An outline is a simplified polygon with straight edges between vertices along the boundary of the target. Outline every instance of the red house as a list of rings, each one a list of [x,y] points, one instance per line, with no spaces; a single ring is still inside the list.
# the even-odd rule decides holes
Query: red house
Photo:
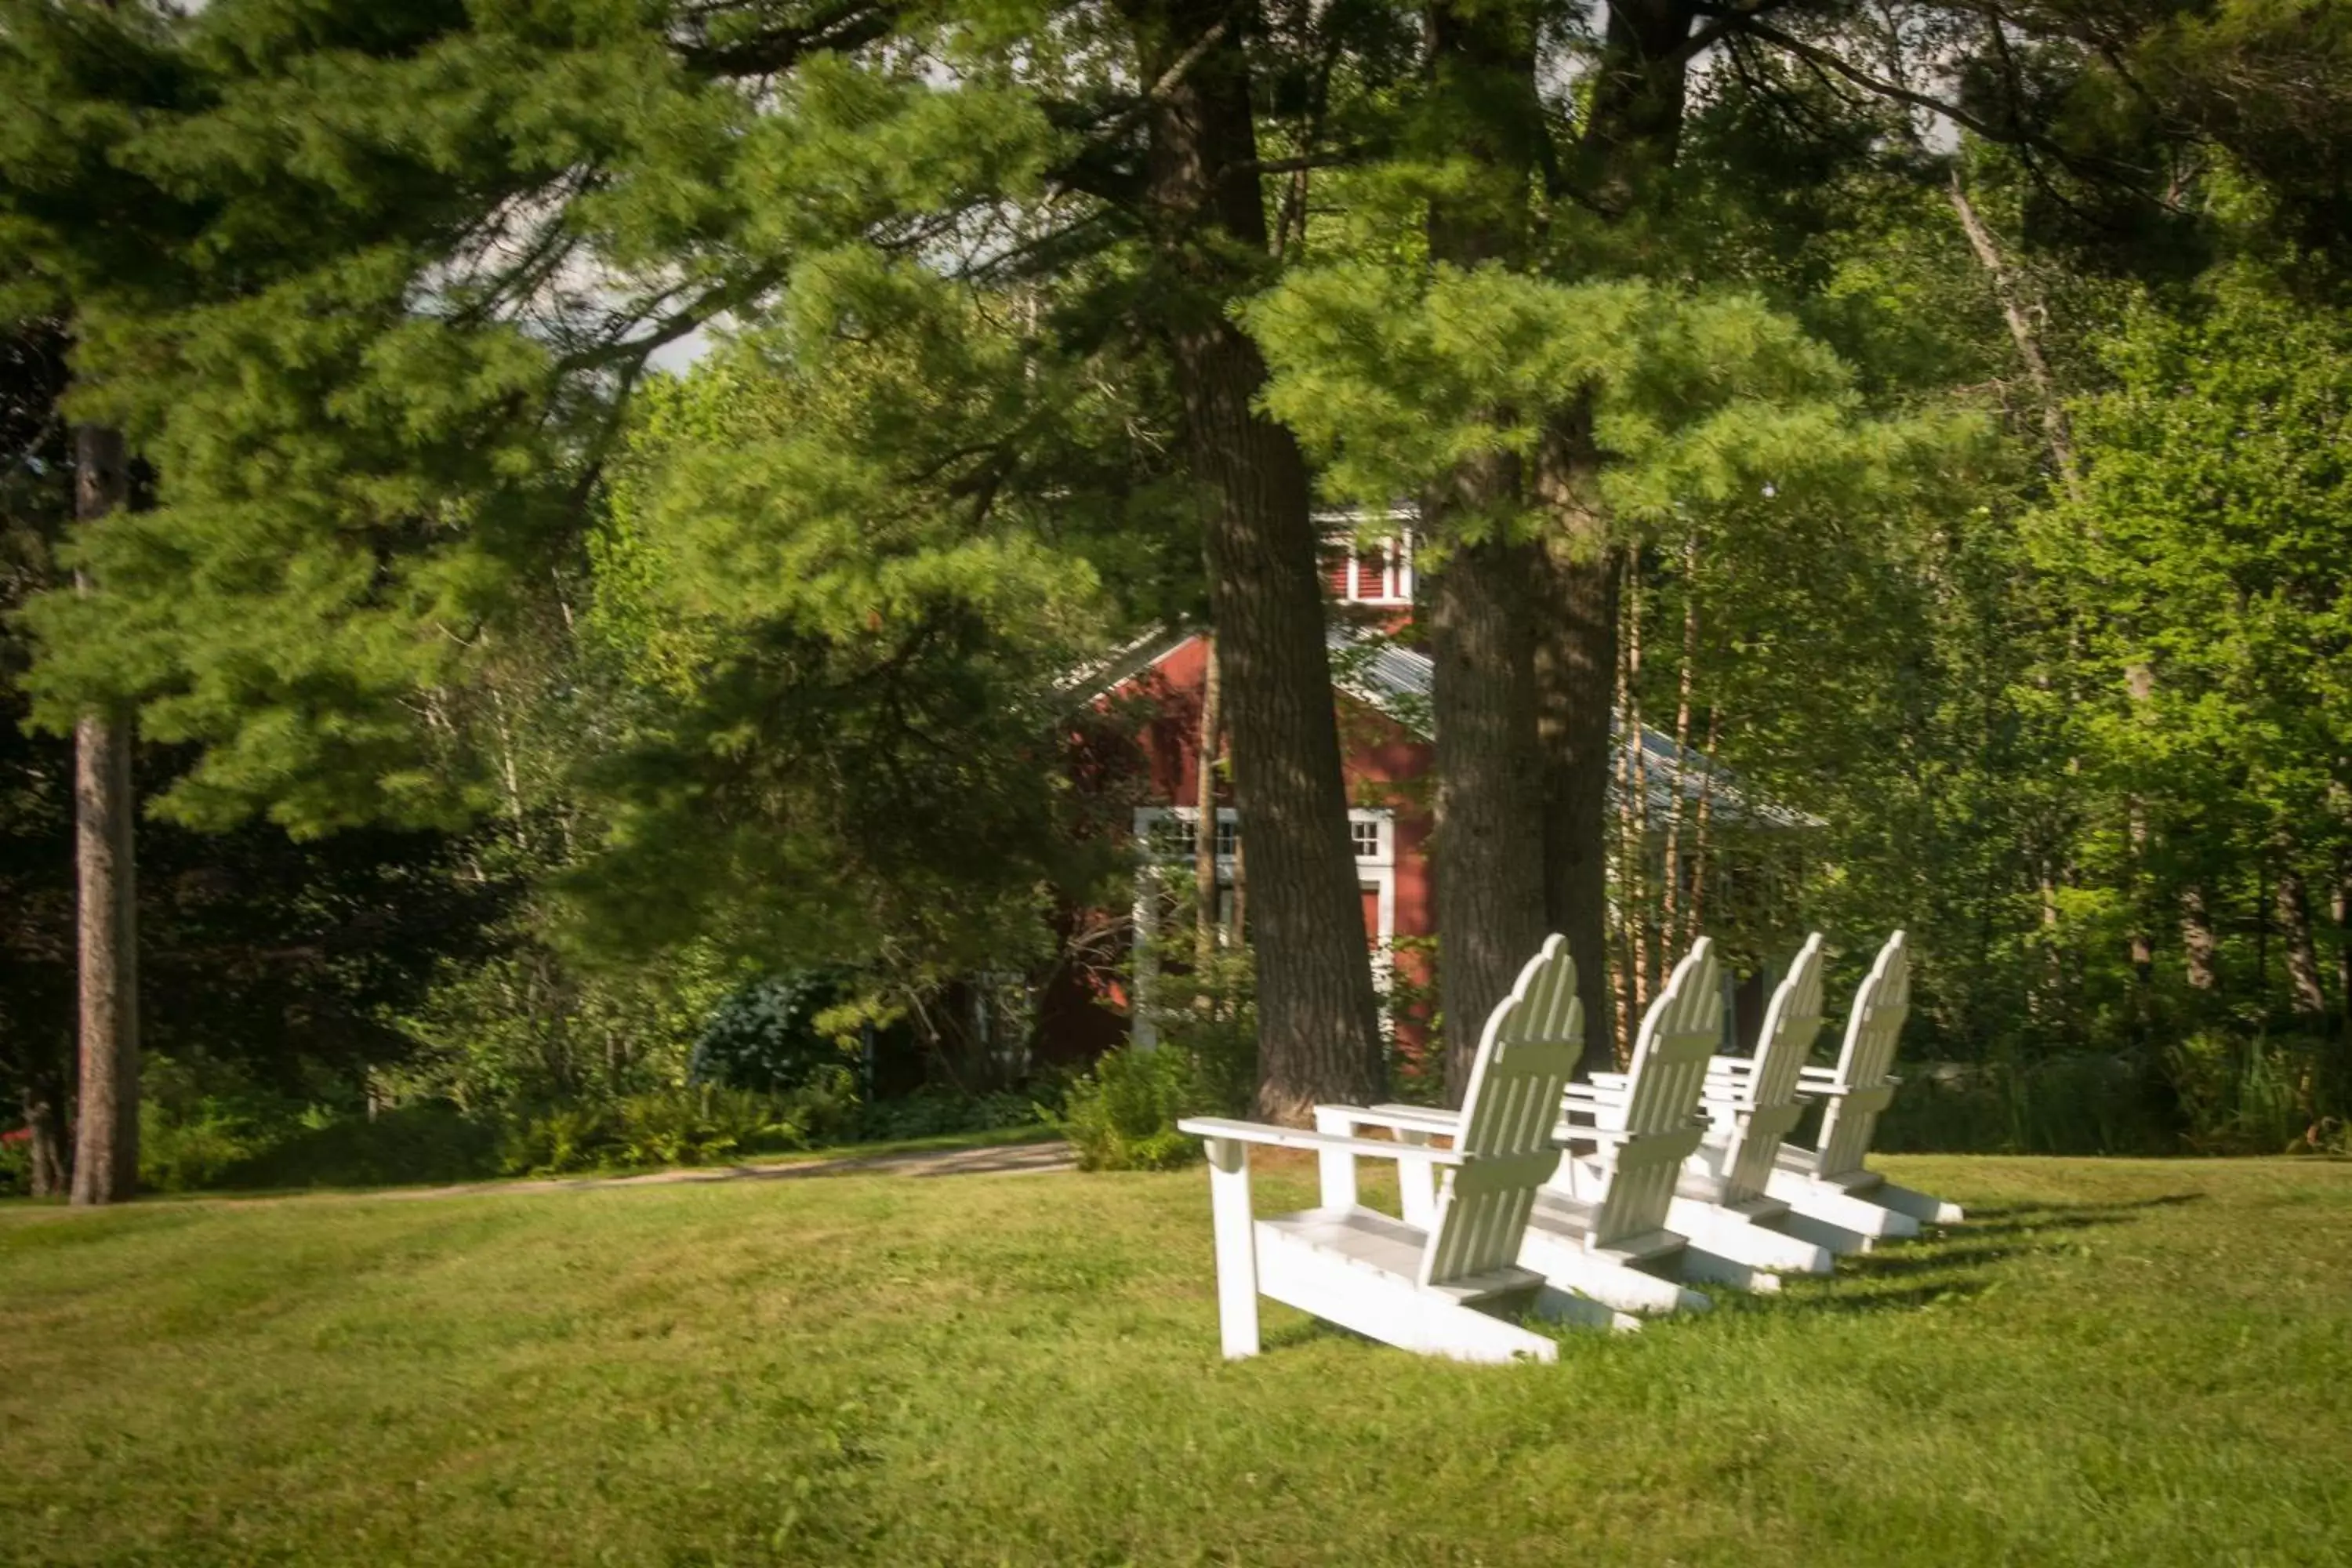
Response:
[[[1358,545],[1346,531],[1335,535],[1325,567],[1332,610],[1329,629],[1344,770],[1367,940],[1372,946],[1376,983],[1391,996],[1427,975],[1412,940],[1434,933],[1428,846],[1433,802],[1429,658],[1400,638],[1412,620],[1413,579],[1410,534],[1402,531],[1376,544]],[[1194,863],[1208,637],[1199,629],[1177,628],[1154,635],[1121,651],[1087,682],[1098,706],[1138,704],[1146,714],[1126,754],[1106,769],[1125,776],[1134,800],[1127,819],[1139,858],[1189,879]],[[1049,1059],[1081,1059],[1129,1036],[1149,1045],[1156,1035],[1148,1016],[1136,1019],[1123,966],[1157,921],[1150,878],[1143,877],[1134,909],[1080,920],[1074,945],[1093,948],[1092,962],[1067,965],[1041,999],[1039,1052]],[[1235,882],[1246,888],[1246,855],[1228,783],[1216,788],[1220,920],[1229,923]],[[1422,1033],[1411,1010],[1391,1019],[1408,1047]]]
[[[1436,934],[1430,847],[1434,795],[1431,659],[1411,641],[1414,581],[1410,513],[1393,513],[1396,534],[1371,544],[1356,542],[1354,518],[1328,515],[1329,648],[1365,931],[1396,1044],[1410,1057],[1425,1036],[1429,939]],[[1129,831],[1140,863],[1190,887],[1195,865],[1202,701],[1209,645],[1202,631],[1178,627],[1138,641],[1089,674],[1078,686],[1103,710],[1133,702],[1145,715],[1138,728],[1088,764],[1106,796],[1115,777],[1126,801],[1118,827]],[[1648,809],[1651,887],[1664,875],[1664,840],[1654,826],[1666,821],[1675,795],[1706,800],[1717,827],[1718,853],[1702,862],[1685,844],[1676,873],[1687,888],[1703,876],[1708,888],[1709,929],[1760,953],[1794,946],[1778,893],[1811,818],[1748,795],[1736,778],[1701,756],[1685,757],[1669,736],[1644,727],[1636,744],[1620,729],[1616,790],[1638,777]],[[1037,1053],[1048,1060],[1081,1061],[1129,1037],[1148,1045],[1155,1034],[1129,985],[1150,986],[1150,963],[1136,961],[1165,900],[1141,875],[1131,910],[1075,912],[1066,947],[1078,961],[1063,964],[1038,1000]],[[1216,790],[1220,922],[1229,924],[1234,886],[1246,887],[1246,845],[1227,784]],[[1776,972],[1758,962],[1729,1000],[1743,1032],[1750,1030]]]

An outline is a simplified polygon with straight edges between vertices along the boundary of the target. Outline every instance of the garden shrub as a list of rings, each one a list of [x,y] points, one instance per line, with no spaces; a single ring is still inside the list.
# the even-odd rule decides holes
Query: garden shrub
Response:
[[[2208,1029],[2187,1037],[2168,1054],[2165,1068],[2187,1124],[2186,1142],[2198,1152],[2221,1154],[2338,1152],[2347,1144],[2346,1105],[2330,1101],[2328,1042],[2307,1037],[2254,1034],[2240,1037]]]
[[[1213,1077],[1189,1053],[1173,1046],[1147,1050],[1129,1046],[1108,1052],[1070,1086],[1063,1110],[1052,1122],[1072,1144],[1080,1168],[1087,1171],[1165,1170],[1186,1164],[1200,1156],[1200,1142],[1175,1130],[1178,1118],[1222,1110]]]
[[[906,1097],[859,1105],[846,1121],[845,1135],[852,1142],[886,1142],[988,1131],[1040,1122],[1043,1110],[1032,1095],[1007,1090],[971,1094],[929,1086]]]
[[[487,1118],[470,1117],[445,1101],[425,1101],[381,1110],[373,1119],[355,1112],[289,1129],[268,1146],[222,1171],[213,1184],[231,1188],[357,1187],[453,1183],[479,1179],[498,1173],[499,1129]]]
[[[808,1146],[809,1138],[797,1099],[702,1084],[625,1097],[607,1106],[561,1105],[517,1118],[500,1152],[503,1168],[515,1174],[554,1174],[611,1167],[694,1166],[745,1155],[790,1152]]]
[[[174,1193],[223,1186],[229,1176],[293,1135],[332,1121],[331,1112],[249,1089],[246,1092],[205,1094],[188,1099],[168,1094],[142,1099],[140,1108],[139,1183],[147,1191]]]
[[[29,1134],[15,1137],[0,1137],[0,1196],[15,1196],[26,1194],[31,1190],[32,1168],[32,1149]]]
[[[693,1082],[770,1093],[797,1090],[844,1062],[842,1043],[815,1026],[818,1015],[840,1003],[843,989],[836,979],[815,972],[769,976],[741,987],[714,1009],[693,1050],[688,1073]]]

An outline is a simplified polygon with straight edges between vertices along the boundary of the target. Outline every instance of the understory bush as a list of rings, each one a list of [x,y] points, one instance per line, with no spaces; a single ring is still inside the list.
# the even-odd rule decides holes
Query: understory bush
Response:
[[[500,1165],[510,1174],[555,1174],[612,1167],[694,1166],[749,1155],[791,1152],[807,1147],[840,1113],[847,1100],[845,1087],[827,1084],[820,1094],[774,1095],[704,1084],[628,1096],[608,1104],[555,1106],[516,1117],[500,1146]]]
[[[1064,1108],[1052,1123],[1071,1142],[1080,1169],[1091,1171],[1165,1170],[1187,1164],[1201,1154],[1199,1141],[1176,1130],[1178,1118],[1226,1110],[1215,1076],[1194,1055],[1174,1045],[1148,1049],[1129,1046],[1108,1052],[1069,1087]]]
[[[1006,1090],[971,1094],[933,1087],[903,1097],[856,1105],[843,1129],[845,1140],[858,1142],[897,1141],[990,1131],[1038,1123],[1057,1105],[1062,1091],[1046,1085],[1043,1105],[1035,1094]]]
[[[765,977],[740,987],[715,1008],[693,1047],[688,1074],[693,1081],[770,1093],[798,1089],[844,1064],[844,1045],[816,1026],[817,1016],[841,1001],[842,988],[835,979],[818,973],[801,973]]]
[[[2345,1109],[2328,1079],[2328,1041],[2205,1031],[2189,1037],[2161,1054],[2068,1052],[2026,1060],[1896,1065],[1904,1083],[1880,1121],[1874,1146],[1886,1152],[1997,1152],[2065,1155],[2263,1154],[2352,1152]],[[1797,1130],[1809,1137],[1816,1112]]]
[[[499,1128],[485,1118],[467,1116],[444,1100],[383,1108],[373,1117],[356,1113],[324,1119],[316,1117],[277,1137],[219,1173],[211,1184],[227,1188],[361,1187],[476,1181],[498,1173]]]
[[[29,1132],[11,1137],[0,1137],[0,1197],[23,1195],[31,1190],[32,1168],[32,1147]]]

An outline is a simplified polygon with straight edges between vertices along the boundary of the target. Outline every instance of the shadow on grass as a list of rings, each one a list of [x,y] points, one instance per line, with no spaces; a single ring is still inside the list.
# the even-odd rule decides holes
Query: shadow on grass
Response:
[[[2084,1216],[2082,1223],[2110,1223],[2140,1211],[2169,1207],[2204,1201],[2206,1194],[2190,1192],[2161,1194],[2134,1201],[2074,1204],[2059,1202],[2029,1202],[1973,1207],[1963,1226],[1969,1232],[1980,1232],[1986,1228],[1985,1222],[2018,1221],[2029,1215]],[[2057,1216],[2041,1223],[2054,1226],[2063,1222]]]
[[[1836,1275],[1814,1280],[1792,1281],[1798,1288],[1782,1300],[1789,1310],[1842,1312],[1914,1310],[1970,1299],[1991,1288],[1990,1274],[2000,1266],[2040,1251],[2027,1238],[2044,1233],[2071,1233],[2126,1224],[2146,1212],[2202,1201],[2202,1193],[2176,1193],[2127,1202],[2021,1203],[1979,1209],[1958,1225],[1931,1227],[1919,1237],[1883,1243],[1873,1251],[1841,1260]]]

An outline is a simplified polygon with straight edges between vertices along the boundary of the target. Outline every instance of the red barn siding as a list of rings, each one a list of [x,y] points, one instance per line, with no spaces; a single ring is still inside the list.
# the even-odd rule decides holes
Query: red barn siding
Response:
[[[1428,937],[1434,930],[1428,845],[1432,746],[1384,713],[1341,693],[1339,712],[1344,773],[1351,805],[1392,813],[1391,935],[1398,938]],[[1188,638],[1118,686],[1103,700],[1106,706],[1139,700],[1150,708],[1121,760],[1097,758],[1096,771],[1132,781],[1126,806],[1192,807],[1198,804],[1200,718],[1206,664],[1206,642],[1199,637]],[[1055,1061],[1085,1059],[1125,1035],[1125,997],[1105,965],[1063,964],[1040,996],[1041,1056]],[[1403,978],[1425,985],[1428,976],[1423,955],[1406,952],[1394,960]],[[1426,1031],[1409,1020],[1400,1026],[1401,1044],[1417,1049]],[[1369,889],[1363,900],[1368,936],[1377,931],[1377,898]],[[1379,562],[1371,562],[1365,591],[1377,591]],[[1344,580],[1336,562],[1330,574],[1335,592]],[[1229,787],[1219,788],[1218,805],[1232,805]]]

